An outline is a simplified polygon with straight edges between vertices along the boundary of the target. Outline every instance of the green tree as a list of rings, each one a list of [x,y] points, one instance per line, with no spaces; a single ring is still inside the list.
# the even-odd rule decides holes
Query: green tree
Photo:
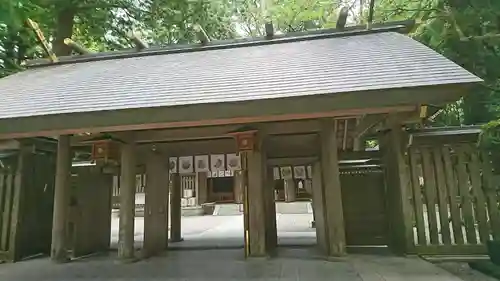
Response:
[[[236,15],[244,35],[252,37],[261,36],[265,35],[264,25],[266,19],[272,21],[276,33],[284,33],[335,27],[336,22],[339,10],[345,3],[341,1],[309,0],[270,0],[266,1],[254,0],[241,0],[236,3]],[[263,3],[267,3],[267,6],[263,7]]]
[[[418,25],[411,35],[416,39],[432,48],[478,76],[485,80],[482,87],[477,89],[458,103],[448,106],[437,120],[441,124],[456,125],[457,121],[464,124],[480,124],[485,123],[499,116],[500,112],[499,104],[500,100],[500,47],[500,1],[494,1],[468,0],[470,1],[454,0],[379,0],[375,9],[375,20],[380,21],[385,21],[411,18],[417,20]]]
[[[235,27],[231,20],[232,14],[230,1],[216,3],[206,0],[187,1],[183,0],[69,0],[20,0],[16,1],[0,0],[0,76],[4,76],[20,70],[22,64],[25,60],[43,56],[32,32],[25,24],[27,18],[31,18],[39,24],[44,33],[46,38],[51,40],[53,51],[59,56],[69,55],[72,51],[64,42],[64,38],[72,38],[90,50],[95,51],[115,50],[133,47],[127,36],[128,31],[138,32],[143,35],[145,40],[152,45],[161,45],[186,42],[190,43],[197,40],[192,27],[195,23],[201,25],[211,39],[223,39],[236,37]]]

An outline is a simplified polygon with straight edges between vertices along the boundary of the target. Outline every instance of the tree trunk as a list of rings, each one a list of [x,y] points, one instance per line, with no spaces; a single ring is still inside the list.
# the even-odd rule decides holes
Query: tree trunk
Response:
[[[71,48],[64,43],[64,39],[72,37],[73,31],[74,22],[74,18],[76,14],[76,10],[72,7],[68,7],[60,10],[57,15],[56,20],[56,25],[55,29],[54,38],[52,42],[52,46],[54,53],[58,56],[66,56],[71,54]]]

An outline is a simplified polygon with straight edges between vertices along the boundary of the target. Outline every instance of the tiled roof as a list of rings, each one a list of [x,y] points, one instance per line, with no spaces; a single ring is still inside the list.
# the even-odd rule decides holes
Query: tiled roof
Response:
[[[152,107],[165,107],[194,104],[234,102],[374,90],[422,86],[481,82],[479,78],[420,43],[404,35],[392,32],[370,34],[245,47],[116,59],[39,67],[0,79],[0,119],[32,116]]]

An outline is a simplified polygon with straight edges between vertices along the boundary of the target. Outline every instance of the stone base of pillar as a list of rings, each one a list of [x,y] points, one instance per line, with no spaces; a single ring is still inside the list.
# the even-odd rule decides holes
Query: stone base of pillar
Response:
[[[121,264],[128,264],[137,262],[141,260],[142,259],[137,257],[134,257],[130,258],[120,258],[116,260],[116,263]]]
[[[177,238],[173,239],[171,237],[169,240],[170,243],[176,243],[184,241],[184,239],[182,238]]]
[[[71,260],[67,255],[67,254],[64,255],[59,257],[55,256],[53,256],[51,257],[51,261],[58,264],[62,264],[71,262]]]

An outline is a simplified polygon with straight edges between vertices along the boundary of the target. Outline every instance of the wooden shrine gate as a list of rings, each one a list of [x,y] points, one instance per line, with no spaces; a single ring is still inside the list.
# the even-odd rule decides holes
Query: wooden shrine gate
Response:
[[[380,163],[380,157],[378,152],[352,152],[348,154],[344,153],[340,155],[341,159],[339,165],[342,194],[343,209],[346,235],[346,243],[350,246],[371,246],[388,245],[388,233],[385,198],[385,183],[383,169]]]
[[[408,186],[410,198],[413,224],[413,243],[414,252],[420,254],[477,254],[486,253],[485,242],[493,238],[500,239],[500,215],[499,211],[497,187],[493,180],[493,175],[488,154],[479,151],[475,143],[455,143],[447,144],[430,142],[425,144],[414,144],[409,147],[407,163],[410,171],[410,182]]]
[[[19,141],[11,141],[8,147],[13,149],[0,149],[0,261],[6,261],[13,262],[29,256],[40,254],[49,254],[51,245],[52,219],[55,172],[55,151],[56,145],[52,140],[42,138]]]

